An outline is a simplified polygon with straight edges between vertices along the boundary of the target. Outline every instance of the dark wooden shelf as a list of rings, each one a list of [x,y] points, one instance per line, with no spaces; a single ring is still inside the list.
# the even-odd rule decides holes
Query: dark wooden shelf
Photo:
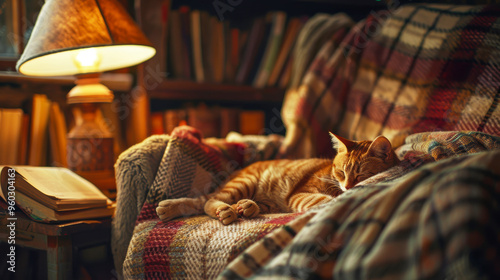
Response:
[[[172,80],[165,80],[155,87],[147,90],[151,99],[178,100],[193,100],[216,101],[251,102],[272,102],[281,103],[284,97],[285,91],[284,89],[274,87],[264,88],[261,89],[246,85],[225,84],[205,83],[199,83],[194,81]]]
[[[17,61],[18,58],[5,57],[1,57],[0,60],[0,71],[15,71],[15,68]]]
[[[75,85],[75,77],[70,75],[70,76],[39,77],[27,76],[11,71],[0,71],[0,84],[48,84],[64,86],[71,86],[71,87]],[[133,78],[131,74],[123,73],[104,73],[100,75],[101,83],[108,87],[110,90],[119,91],[129,91],[132,87],[133,82]]]

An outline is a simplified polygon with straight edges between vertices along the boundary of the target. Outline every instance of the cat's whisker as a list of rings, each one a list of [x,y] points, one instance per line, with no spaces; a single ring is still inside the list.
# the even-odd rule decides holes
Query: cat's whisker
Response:
[[[346,188],[342,186],[342,184],[335,179],[329,176],[316,176],[319,180],[330,185],[335,189],[339,189],[343,191],[341,192],[345,192],[346,190]]]
[[[338,181],[328,176],[316,176],[316,178],[323,182],[334,185],[339,185]]]

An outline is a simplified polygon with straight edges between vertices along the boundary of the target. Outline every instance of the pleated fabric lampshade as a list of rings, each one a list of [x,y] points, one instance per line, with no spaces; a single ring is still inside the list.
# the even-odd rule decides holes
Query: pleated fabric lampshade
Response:
[[[16,66],[18,71],[23,74],[33,76],[49,76],[70,75],[102,72],[136,65],[151,58],[156,52],[152,45],[137,26],[121,4],[114,0],[47,0],[41,10],[30,38],[23,53]]]
[[[99,73],[131,66],[144,62],[153,56],[156,52],[152,45],[120,3],[115,0],[47,0],[43,6],[38,17],[29,40],[23,53],[17,63],[16,68],[22,74],[32,76],[50,76],[77,75],[76,85],[68,94],[67,99],[68,103],[107,103],[113,101],[113,95],[111,91],[99,82]]]

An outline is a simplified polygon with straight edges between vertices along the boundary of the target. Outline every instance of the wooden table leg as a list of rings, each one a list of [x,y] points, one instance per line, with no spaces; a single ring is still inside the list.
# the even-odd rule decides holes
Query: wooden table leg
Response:
[[[47,239],[48,246],[47,253],[47,257],[48,279],[73,279],[73,264],[72,260],[73,256],[72,243],[70,236],[48,236]]]

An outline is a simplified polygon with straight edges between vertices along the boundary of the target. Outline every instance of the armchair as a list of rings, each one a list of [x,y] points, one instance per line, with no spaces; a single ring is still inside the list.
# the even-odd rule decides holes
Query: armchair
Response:
[[[251,137],[232,134],[225,139],[204,139],[191,128],[178,128],[172,135],[155,136],[121,154],[117,163],[118,203],[113,232],[113,247],[117,269],[122,267],[125,278],[242,279],[266,279],[279,276],[286,279],[337,278],[357,279],[482,278],[496,279],[500,277],[500,141],[500,75],[499,6],[464,6],[427,4],[403,6],[396,10],[374,13],[355,25],[336,25],[326,38],[316,42],[321,45],[297,86],[289,89],[285,98],[282,115],[287,131],[285,138],[274,136]],[[166,198],[197,195],[213,190],[235,169],[255,161],[282,157],[295,158],[331,155],[328,130],[352,139],[371,139],[381,133],[390,139],[402,161],[400,165],[360,183],[330,203],[310,212],[270,214],[224,226],[206,216],[186,217],[162,223],[155,214],[156,203]]]

